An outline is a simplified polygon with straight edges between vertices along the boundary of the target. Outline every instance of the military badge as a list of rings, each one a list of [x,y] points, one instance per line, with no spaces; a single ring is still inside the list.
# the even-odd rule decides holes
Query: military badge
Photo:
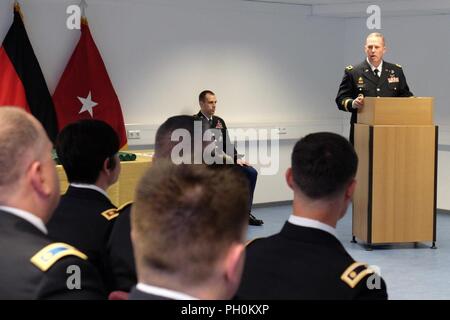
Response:
[[[32,264],[33,264],[42,271],[45,272],[59,260],[64,257],[69,255],[78,257],[84,260],[87,260],[87,256],[73,247],[67,244],[63,243],[53,243],[48,245],[35,254],[30,260]]]
[[[399,78],[394,76],[395,75],[392,75],[387,79],[389,83],[399,83]]]

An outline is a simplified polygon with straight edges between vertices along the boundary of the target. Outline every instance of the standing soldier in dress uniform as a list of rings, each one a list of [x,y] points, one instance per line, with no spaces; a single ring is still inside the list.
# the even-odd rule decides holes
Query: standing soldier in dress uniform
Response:
[[[364,97],[409,97],[413,95],[410,91],[401,66],[383,61],[383,56],[386,51],[384,36],[379,33],[370,33],[366,40],[365,49],[367,57],[363,62],[354,67],[350,65],[346,67],[344,76],[340,85],[336,100],[338,109],[352,113],[351,118],[350,141],[353,144],[354,125],[357,121],[357,115],[358,109],[362,108],[364,104]]]

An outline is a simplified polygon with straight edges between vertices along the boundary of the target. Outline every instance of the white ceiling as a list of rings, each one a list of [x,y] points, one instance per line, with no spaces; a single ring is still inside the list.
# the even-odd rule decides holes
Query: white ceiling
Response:
[[[379,5],[381,10],[382,15],[389,16],[420,15],[435,15],[450,14],[450,0],[430,0],[426,1],[422,0],[241,0],[249,2],[270,3],[282,5],[300,5],[311,6],[312,11],[312,15],[320,16],[339,17],[360,17],[367,16],[366,10],[369,5]]]
[[[358,3],[372,3],[375,1],[373,0],[278,0],[280,1],[274,0],[245,0],[243,1],[262,2],[267,2],[292,4],[305,5],[311,5],[332,4],[340,4],[345,3],[343,4]],[[397,0],[390,0],[393,1],[399,1]]]

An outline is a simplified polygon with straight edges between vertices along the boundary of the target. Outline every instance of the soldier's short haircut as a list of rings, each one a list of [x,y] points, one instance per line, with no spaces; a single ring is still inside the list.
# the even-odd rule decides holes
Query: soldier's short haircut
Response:
[[[293,177],[295,183],[303,194],[312,199],[330,198],[343,191],[349,182],[355,177],[358,163],[358,158],[352,145],[343,137],[334,133],[322,132],[310,134],[298,141],[294,147],[291,157]]]
[[[374,33],[370,33],[366,38],[366,40],[370,37],[378,37],[382,39],[383,43],[384,46],[385,44],[385,40],[384,35],[378,32],[372,32]]]
[[[41,145],[43,135],[32,121],[25,111],[15,107],[0,107],[0,186],[2,187],[11,185],[18,180],[20,176],[25,170],[23,167],[26,154],[30,152],[37,152]]]
[[[193,150],[194,138],[195,135],[194,130],[194,117],[186,115],[179,115],[168,118],[158,129],[155,138],[155,158],[170,158],[172,150],[180,141],[172,141],[171,137],[173,133],[177,130],[186,130],[190,136],[191,140],[191,151]]]
[[[199,102],[205,101],[205,98],[207,94],[214,95],[215,97],[215,93],[210,90],[206,90],[202,91],[199,95]]]
[[[66,126],[58,135],[56,143],[56,149],[58,157],[65,170],[69,183],[80,183],[93,184],[97,181],[103,166],[105,160],[109,159],[109,167],[112,169],[117,165],[115,156],[119,150],[119,139],[116,133],[111,126],[104,122],[99,120],[80,120]]]
[[[169,161],[163,159],[153,163],[138,184],[132,209],[131,219],[138,271],[155,276],[155,278],[166,277],[179,280],[184,285],[198,284],[207,279],[215,272],[215,265],[233,242],[242,243],[245,239],[245,231],[248,221],[248,184],[244,177],[232,169],[213,170],[204,165],[174,165]]]

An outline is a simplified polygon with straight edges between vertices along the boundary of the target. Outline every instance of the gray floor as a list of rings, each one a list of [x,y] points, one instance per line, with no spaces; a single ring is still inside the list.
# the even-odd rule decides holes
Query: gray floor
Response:
[[[368,251],[361,245],[351,243],[351,208],[346,215],[339,223],[337,228],[338,238],[355,260],[367,263],[378,267],[387,284],[389,298],[398,300],[409,299],[423,300],[434,299],[450,299],[450,215],[446,213],[439,213],[437,217],[437,250],[430,249],[430,243],[421,243],[415,248],[413,244],[393,245],[377,247],[372,251]],[[292,211],[290,205],[277,206],[253,209],[252,213],[265,222],[263,226],[249,226],[248,239],[267,236],[278,232]]]

